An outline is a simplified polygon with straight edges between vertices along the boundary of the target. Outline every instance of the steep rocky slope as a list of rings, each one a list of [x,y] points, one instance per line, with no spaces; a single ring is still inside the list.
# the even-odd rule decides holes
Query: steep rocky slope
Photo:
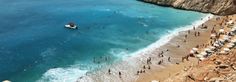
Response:
[[[236,14],[236,0],[140,0],[138,1],[148,2],[146,3],[151,3],[163,6],[171,6],[175,8],[190,10],[198,11],[203,12],[211,13],[219,15],[225,15]]]

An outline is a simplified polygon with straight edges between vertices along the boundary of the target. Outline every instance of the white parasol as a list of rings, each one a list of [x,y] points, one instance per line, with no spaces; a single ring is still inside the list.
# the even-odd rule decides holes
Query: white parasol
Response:
[[[211,34],[211,37],[215,37],[217,35],[215,34]]]
[[[203,60],[206,58],[202,57],[198,59]]]
[[[219,47],[221,45],[214,43],[214,46]]]
[[[210,49],[213,50],[217,47],[211,46]]]
[[[222,50],[226,51],[230,51],[230,49],[229,48],[225,48]]]
[[[236,28],[232,28],[231,31],[233,31],[231,32],[236,31]]]
[[[199,49],[197,48],[192,48],[192,50],[197,51]]]
[[[208,55],[207,54],[206,52],[201,52],[200,54],[204,56]]]
[[[190,50],[190,53],[193,54],[195,52],[192,50]]]
[[[198,54],[197,56],[196,54],[196,57],[201,58],[203,58],[203,55]]]
[[[236,42],[236,39],[232,39],[234,40],[231,40],[231,42]]]
[[[219,39],[220,42],[224,42],[226,40],[223,39]]]
[[[233,20],[230,21],[226,23],[231,24],[233,23]]]
[[[225,51],[221,51],[220,54],[225,54],[226,52]]]
[[[211,51],[211,49],[210,48],[206,48],[203,50],[207,51]]]
[[[224,29],[220,29],[219,32],[222,32],[220,33],[224,32]]]
[[[234,46],[232,45],[227,45],[228,48],[232,48]]]
[[[227,44],[230,45],[234,46],[236,44],[232,43]]]
[[[154,80],[150,81],[153,82],[158,82],[160,81]]]

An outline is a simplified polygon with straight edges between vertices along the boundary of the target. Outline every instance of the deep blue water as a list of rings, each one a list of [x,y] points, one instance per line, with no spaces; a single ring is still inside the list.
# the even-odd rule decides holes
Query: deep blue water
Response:
[[[1,7],[0,8],[0,57],[0,80],[8,79],[14,82],[34,82],[41,79],[44,81],[55,81],[58,77],[63,78],[68,75],[78,77],[84,73],[82,70],[90,70],[97,67],[97,63],[93,63],[93,59],[103,56],[109,56],[108,61],[102,63],[112,64],[113,61],[118,60],[123,56],[136,51],[139,49],[143,48],[156,41],[168,31],[183,26],[188,25],[206,15],[200,13],[187,11],[178,10],[170,8],[160,7],[132,0],[104,0],[100,1],[94,0],[1,0],[0,3]],[[62,27],[69,22],[74,22],[79,25],[79,29],[75,30],[67,29]],[[125,52],[127,54],[121,54],[121,52]],[[49,74],[51,73],[57,73],[55,74]]]

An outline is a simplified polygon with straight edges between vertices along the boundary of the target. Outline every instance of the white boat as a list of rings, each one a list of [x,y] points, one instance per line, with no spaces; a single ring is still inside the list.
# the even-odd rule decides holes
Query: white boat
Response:
[[[65,25],[65,28],[75,29],[79,28],[73,23],[69,23]]]

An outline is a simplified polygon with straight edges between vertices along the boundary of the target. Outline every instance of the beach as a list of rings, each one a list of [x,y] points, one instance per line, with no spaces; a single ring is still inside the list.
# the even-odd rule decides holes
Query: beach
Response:
[[[182,70],[189,66],[192,67],[198,66],[199,61],[206,61],[211,55],[218,54],[217,50],[219,51],[224,50],[220,54],[232,50],[226,46],[234,46],[236,43],[235,39],[235,44],[227,40],[234,40],[227,33],[231,28],[219,29],[220,26],[224,26],[221,19],[231,19],[225,15],[234,13],[236,8],[233,0],[227,1],[217,0],[217,5],[210,1],[204,1],[199,4],[199,1],[171,0],[172,1],[160,0],[163,6],[156,6],[161,3],[156,3],[157,0],[147,0],[152,1],[157,5],[152,5],[143,2],[144,0],[122,0],[117,2],[117,0],[106,0],[102,1],[90,0],[72,0],[68,1],[62,0],[37,1],[27,0],[15,1],[1,0],[1,9],[0,18],[5,20],[0,23],[0,56],[1,54],[0,63],[0,81],[7,80],[14,82],[102,82],[138,82],[156,80],[162,81],[171,80],[169,77],[177,78],[185,76],[177,76],[182,74]],[[79,29],[68,29],[68,27],[76,26]],[[217,30],[217,33],[211,34],[213,30]],[[191,75],[190,72],[182,75]],[[217,14],[226,16],[213,16]],[[182,9],[194,9],[192,10],[180,10]],[[174,8],[166,7],[168,5]],[[193,75],[194,78],[199,75]],[[209,13],[201,13],[206,11]],[[222,24],[215,26],[218,23]],[[208,39],[211,35],[211,40]],[[202,65],[208,65],[203,63]],[[216,47],[219,46],[224,48]],[[236,28],[231,30],[236,30]]]
[[[191,30],[191,32],[195,31],[199,31],[201,34],[200,36],[196,37],[195,38],[194,34],[188,34],[189,38],[185,39],[188,41],[185,43],[181,42],[182,39],[183,41],[184,33],[186,34],[186,32],[183,32],[182,36],[181,34],[177,37],[173,38],[167,45],[169,46],[165,47],[171,50],[176,50],[171,53],[171,55],[172,55],[178,59],[182,59],[177,57],[182,56],[181,54],[185,54],[185,55],[193,48],[197,45],[206,44],[208,44],[210,40],[211,31],[214,26],[214,28],[215,30],[219,30],[221,26],[222,27],[226,27],[226,25],[220,25],[221,22],[222,24],[223,19],[226,20],[227,20],[231,19],[235,21],[236,17],[236,15],[232,15],[227,18],[226,16],[216,16],[215,16],[203,24],[208,26],[207,27],[209,28],[205,29],[200,29],[202,28],[201,26],[199,27],[195,30]],[[180,62],[180,64],[176,65],[172,65],[166,66],[162,69],[153,69],[141,75],[137,81],[138,82],[151,82],[152,80],[156,80],[162,82],[177,82],[175,81],[181,82],[194,82],[196,81],[187,80],[185,81],[185,74],[187,77],[186,71],[190,69],[191,67],[194,69],[196,74],[197,73],[205,69],[198,70],[196,70],[202,66],[206,66],[209,64],[205,63],[201,63],[203,62],[201,61],[199,62],[197,58],[190,58],[189,61]],[[176,44],[181,44],[182,48],[182,50],[178,50],[172,45],[170,43],[174,43],[175,42],[179,42]],[[216,20],[217,17],[218,17],[222,20]],[[196,67],[200,62],[201,66]],[[191,74],[195,73],[193,72],[191,71],[192,72],[187,74]],[[211,56],[210,57],[212,60],[215,56],[215,54],[212,59]],[[232,52],[236,51],[234,50],[230,51]],[[207,61],[203,61],[204,62],[208,61],[206,60]],[[215,26],[213,25],[217,25]],[[201,77],[203,77],[202,75]],[[229,33],[229,30],[228,31]],[[194,67],[195,65],[195,68]]]
[[[208,44],[210,40],[211,34],[212,29],[216,30],[220,30],[221,25],[219,25],[223,20],[228,19],[236,19],[235,15],[229,16],[228,18],[225,16],[216,16],[210,15],[203,18],[200,20],[205,22],[197,24],[196,25],[192,25],[192,29],[191,27],[189,27],[183,31],[178,32],[177,35],[172,38],[166,39],[165,39],[167,43],[158,47],[143,49],[145,50],[138,52],[134,54],[137,54],[127,59],[108,67],[98,71],[92,74],[78,79],[79,82],[83,82],[87,81],[92,82],[92,81],[99,82],[101,81],[106,82],[150,82],[153,80],[164,81],[170,77],[173,76],[178,75],[179,72],[186,69],[186,67],[189,67],[197,65],[199,63],[199,59],[193,57],[189,57],[189,58],[183,61],[181,60],[184,58],[189,54],[191,49],[197,46],[197,45],[201,47],[198,48],[204,48],[209,45]],[[217,20],[218,18],[222,19],[222,20]]]

